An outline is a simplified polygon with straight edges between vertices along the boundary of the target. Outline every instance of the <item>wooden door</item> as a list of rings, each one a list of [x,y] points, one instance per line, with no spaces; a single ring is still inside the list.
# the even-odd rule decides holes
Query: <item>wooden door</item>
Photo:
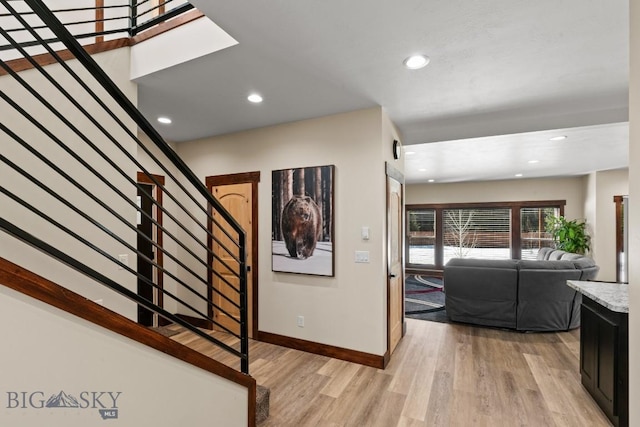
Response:
[[[253,294],[253,287],[251,269],[253,265],[253,238],[252,234],[253,208],[253,187],[251,183],[234,184],[213,186],[211,190],[213,194],[246,232],[246,251],[248,271],[247,278],[248,324],[249,336],[253,338],[253,312],[252,308]],[[212,297],[214,304],[220,307],[237,320],[236,322],[220,310],[213,310],[214,320],[220,324],[239,334],[240,310],[220,295],[223,294],[233,301],[239,304],[239,295],[223,280],[214,273],[213,278],[214,291]],[[223,265],[222,261],[238,272],[238,264],[232,256],[219,244],[214,241],[212,247],[214,253],[219,257],[220,261],[214,258],[213,267],[224,279],[233,285],[238,290],[240,285],[238,277],[230,272]],[[233,255],[238,256],[237,248],[219,227],[214,227],[214,235],[225,247],[234,249]],[[228,226],[216,212],[213,217],[224,226]],[[236,234],[229,228],[231,236]]]
[[[402,209],[403,211],[402,185],[398,180],[391,176],[387,176],[387,217],[388,235],[387,239],[388,248],[387,252],[388,266],[388,348],[390,356],[393,353],[403,335],[404,319],[404,287],[402,238],[403,222]]]

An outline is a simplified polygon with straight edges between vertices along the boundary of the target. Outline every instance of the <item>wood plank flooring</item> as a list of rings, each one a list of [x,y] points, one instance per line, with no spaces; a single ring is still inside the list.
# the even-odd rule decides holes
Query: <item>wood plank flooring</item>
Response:
[[[400,343],[386,371],[258,342],[252,342],[250,348],[250,372],[259,384],[271,388],[271,402],[270,417],[259,427],[284,426],[378,426],[382,427],[451,426],[607,426],[611,425],[580,383],[579,368],[579,330],[559,333],[523,333],[455,324],[447,324],[407,319],[407,334]],[[217,350],[184,332],[172,338],[214,357],[222,357]]]

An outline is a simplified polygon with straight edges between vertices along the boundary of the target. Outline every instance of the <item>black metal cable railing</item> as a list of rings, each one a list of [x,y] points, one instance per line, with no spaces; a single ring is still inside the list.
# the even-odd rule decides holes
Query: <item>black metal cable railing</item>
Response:
[[[75,38],[83,43],[89,43],[104,41],[106,37],[116,38],[131,37],[193,9],[192,5],[184,0],[78,0],[79,7],[61,7],[56,0],[48,0],[44,2]],[[13,35],[15,39],[19,41],[22,47],[39,47],[37,41],[29,40],[26,29],[20,25],[8,26],[12,21],[13,14],[0,7],[0,20],[6,32]],[[8,0],[12,5],[13,10],[28,20],[35,19],[36,15],[26,4],[24,0]],[[45,34],[43,38],[47,43],[53,43],[59,41],[53,34],[47,31],[46,24],[35,24],[32,28]],[[14,50],[13,46],[9,43],[0,45],[0,52]]]
[[[85,281],[89,278],[92,286],[101,285],[126,298],[127,303],[117,303],[118,307],[137,306],[138,321],[144,324],[149,316],[178,324],[237,358],[242,372],[248,373],[247,291],[244,231],[93,59],[42,0],[0,0],[0,44],[11,47],[11,53],[29,62],[34,68],[28,73],[16,73],[7,61],[0,59],[0,67],[7,75],[0,77],[0,207],[0,229],[6,233],[1,240],[8,245],[11,235],[77,272],[80,291],[89,295],[94,291]],[[29,46],[38,46],[57,61],[55,65],[42,67],[29,52]],[[80,64],[71,66],[59,56],[53,43],[62,43]],[[193,323],[224,331],[236,340],[226,341],[195,327]],[[137,267],[130,266],[118,253],[133,254]],[[145,222],[151,231],[144,231]],[[150,207],[144,208],[143,198]]]
[[[182,0],[131,0],[131,14],[130,33],[132,36],[155,26],[160,23],[173,18],[186,12],[194,8],[191,4]]]

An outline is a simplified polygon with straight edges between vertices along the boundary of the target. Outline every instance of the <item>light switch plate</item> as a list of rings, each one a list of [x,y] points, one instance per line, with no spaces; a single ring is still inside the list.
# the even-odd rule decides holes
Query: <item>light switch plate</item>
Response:
[[[361,236],[362,240],[369,240],[369,227],[363,226],[361,230]]]

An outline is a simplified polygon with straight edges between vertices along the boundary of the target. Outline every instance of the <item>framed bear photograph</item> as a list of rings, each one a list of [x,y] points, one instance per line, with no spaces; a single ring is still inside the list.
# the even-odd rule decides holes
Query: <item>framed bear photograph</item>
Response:
[[[272,271],[325,276],[334,276],[334,165],[277,170],[272,171]]]

